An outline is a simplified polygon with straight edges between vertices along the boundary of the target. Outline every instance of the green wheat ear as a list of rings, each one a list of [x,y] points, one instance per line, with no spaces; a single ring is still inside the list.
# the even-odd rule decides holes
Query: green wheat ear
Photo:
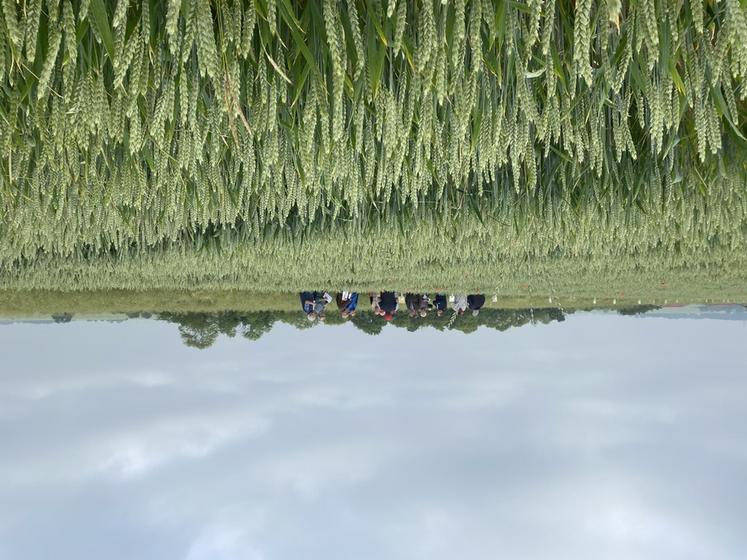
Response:
[[[629,252],[671,246],[684,254],[703,248],[697,239],[679,239],[682,232],[739,246],[744,168],[747,58],[747,8],[739,0],[666,2],[536,0],[520,3],[477,0],[273,2],[245,0],[200,0],[196,2],[103,0],[1,0],[0,15],[0,264],[34,263],[38,255],[102,254],[112,248],[146,252],[173,240],[195,243],[185,232],[209,232],[216,239],[235,231],[259,243],[283,232],[285,242],[352,223],[371,228],[394,219],[402,231],[437,215],[474,216],[482,229],[499,220],[523,235],[514,238],[514,254],[549,254],[553,247],[598,257],[612,243]],[[644,216],[662,199],[673,216],[670,234]],[[721,215],[707,199],[726,187],[737,198],[721,200],[733,214]],[[608,222],[592,220],[594,212],[606,217]]]

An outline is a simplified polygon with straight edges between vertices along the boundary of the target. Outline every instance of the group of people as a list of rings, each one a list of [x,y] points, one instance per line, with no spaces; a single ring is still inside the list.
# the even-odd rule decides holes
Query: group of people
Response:
[[[450,305],[453,310],[459,316],[469,310],[474,316],[478,315],[485,302],[485,294],[457,294],[449,296],[443,293],[435,293],[432,298],[429,294],[419,293],[406,293],[403,298],[395,291],[384,291],[369,294],[369,299],[372,311],[377,315],[382,317],[387,321],[391,321],[399,309],[401,298],[406,308],[408,315],[412,318],[425,318],[431,311],[435,311],[437,316],[441,317]],[[345,319],[355,316],[357,311],[359,296],[358,292],[337,292],[335,298],[328,292],[306,291],[300,293],[301,306],[309,321],[324,321],[327,305],[334,300],[341,315]]]

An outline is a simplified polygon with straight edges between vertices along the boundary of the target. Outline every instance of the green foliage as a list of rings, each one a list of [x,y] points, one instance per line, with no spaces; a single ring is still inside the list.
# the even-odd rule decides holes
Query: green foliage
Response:
[[[202,350],[213,345],[221,334],[232,338],[239,333],[248,340],[257,340],[272,329],[275,323],[291,324],[299,328],[309,328],[310,324],[300,312],[293,313],[263,312],[250,313],[228,312],[216,314],[204,313],[159,313],[157,319],[177,324],[183,343],[188,346]],[[433,314],[425,318],[411,319],[405,316],[397,316],[388,324],[407,329],[411,331],[428,327],[443,331],[449,329],[457,330],[465,333],[474,332],[479,326],[503,331],[529,324],[533,325],[564,321],[567,314],[574,311],[562,311],[556,308],[541,308],[539,309],[485,309],[477,317],[463,316],[451,322],[447,316],[437,317]],[[363,312],[348,320],[362,331],[374,335],[378,334],[387,323],[381,318],[369,312]],[[331,316],[327,318],[327,324],[340,324],[346,320]]]

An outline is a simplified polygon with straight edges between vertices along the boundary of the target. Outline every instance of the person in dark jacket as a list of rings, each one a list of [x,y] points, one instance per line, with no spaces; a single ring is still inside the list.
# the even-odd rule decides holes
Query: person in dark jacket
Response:
[[[309,321],[315,321],[317,317],[315,312],[315,308],[317,297],[317,292],[308,291],[300,292],[300,298],[301,304],[303,311],[306,315]]]
[[[384,320],[391,321],[398,308],[398,295],[392,291],[384,291],[379,294],[378,308],[383,312]]]
[[[325,321],[325,311],[327,304],[331,302],[333,298],[328,292],[324,291],[325,292],[315,292],[316,298],[314,308],[314,312],[320,321]]]
[[[446,294],[436,293],[432,304],[436,311],[438,317],[442,316],[444,312],[447,308],[447,298]]]
[[[479,313],[485,302],[485,298],[484,294],[474,294],[472,295],[468,295],[467,298],[468,307],[472,312],[472,316],[477,316]]]

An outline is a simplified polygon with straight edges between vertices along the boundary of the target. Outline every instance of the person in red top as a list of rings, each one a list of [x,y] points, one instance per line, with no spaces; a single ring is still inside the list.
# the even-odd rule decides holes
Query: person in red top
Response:
[[[398,297],[395,291],[384,291],[379,294],[379,299],[378,306],[383,312],[384,319],[387,321],[391,321],[398,308]]]

